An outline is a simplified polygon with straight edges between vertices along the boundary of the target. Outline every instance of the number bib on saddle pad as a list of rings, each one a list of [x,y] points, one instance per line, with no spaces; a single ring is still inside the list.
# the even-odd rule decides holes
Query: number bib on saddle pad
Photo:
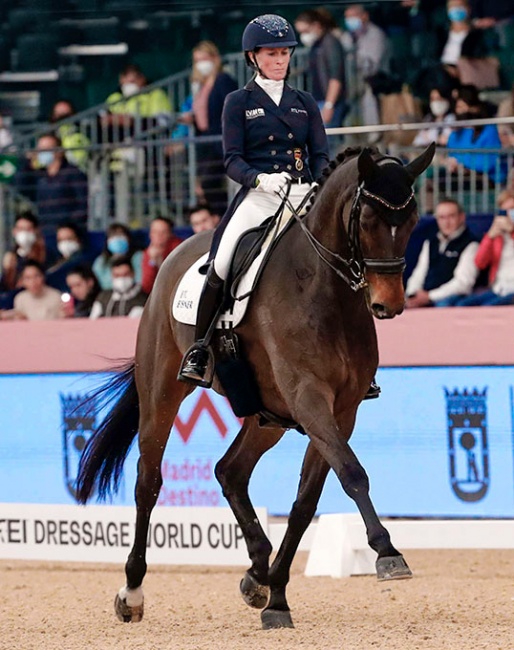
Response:
[[[242,275],[238,275],[235,284],[235,292],[233,283],[232,291],[235,298],[232,307],[220,315],[217,324],[217,329],[237,326],[242,320],[246,311],[251,292],[253,291],[259,279],[263,267],[269,257],[272,249],[291,221],[292,213],[286,208],[282,215],[272,223],[269,232],[260,247],[260,252]],[[184,324],[195,325],[200,297],[206,275],[201,274],[199,270],[206,262],[209,254],[205,254],[192,265],[184,275],[178,286],[172,305],[173,318]],[[243,233],[242,238],[247,234]]]

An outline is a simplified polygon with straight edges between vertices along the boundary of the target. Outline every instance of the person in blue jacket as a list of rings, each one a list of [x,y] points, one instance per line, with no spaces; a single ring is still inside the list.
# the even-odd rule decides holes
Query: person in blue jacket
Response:
[[[196,342],[186,353],[178,378],[197,385],[210,386],[210,380],[204,380],[210,354],[204,338],[215,315],[223,294],[223,283],[227,276],[234,246],[242,233],[261,224],[265,219],[277,212],[288,183],[292,183],[288,199],[297,207],[329,162],[327,138],[317,103],[310,93],[294,89],[286,83],[291,56],[297,43],[295,32],[287,20],[275,14],[266,14],[253,19],[245,28],[242,38],[242,46],[246,62],[255,72],[254,77],[244,88],[230,93],[225,100],[222,116],[222,134],[225,168],[228,176],[242,186],[229,207],[215,233],[211,249],[210,262],[197,316]]]

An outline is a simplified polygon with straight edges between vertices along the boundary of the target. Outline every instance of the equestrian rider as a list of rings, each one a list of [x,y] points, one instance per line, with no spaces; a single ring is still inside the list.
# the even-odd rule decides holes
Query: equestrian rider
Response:
[[[253,79],[242,89],[230,93],[225,100],[222,118],[222,131],[225,168],[229,177],[242,186],[229,207],[215,233],[210,256],[211,261],[199,305],[196,329],[196,342],[186,353],[177,379],[208,387],[210,382],[204,380],[209,360],[209,352],[204,340],[223,297],[223,284],[227,277],[234,247],[242,232],[259,225],[279,209],[284,191],[290,182],[289,200],[295,207],[299,206],[314,181],[318,179],[329,161],[327,138],[318,106],[311,94],[294,89],[286,83],[291,56],[297,43],[293,27],[283,18],[271,13],[254,18],[245,28],[242,38],[242,46],[246,62],[255,72]]]

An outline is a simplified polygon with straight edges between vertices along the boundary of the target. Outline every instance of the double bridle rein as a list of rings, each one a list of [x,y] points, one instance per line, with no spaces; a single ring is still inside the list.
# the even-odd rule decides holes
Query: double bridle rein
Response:
[[[291,212],[318,256],[327,265],[356,292],[368,286],[364,274],[364,269],[367,268],[377,274],[396,274],[403,273],[406,264],[404,257],[394,258],[363,258],[360,246],[359,227],[360,223],[361,203],[364,198],[375,200],[389,210],[396,211],[404,209],[415,196],[412,190],[407,199],[400,205],[391,204],[386,199],[367,190],[362,182],[357,189],[352,202],[347,229],[350,253],[349,258],[345,258],[325,247],[309,230],[300,215],[303,208],[312,198],[315,190],[311,189],[306,195],[296,210],[288,197],[289,191],[283,195],[283,201]],[[342,264],[343,270],[334,265],[330,259]]]

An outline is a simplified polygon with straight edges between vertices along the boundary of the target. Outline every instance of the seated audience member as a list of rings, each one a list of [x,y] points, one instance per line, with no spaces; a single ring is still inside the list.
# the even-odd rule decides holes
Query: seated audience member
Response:
[[[48,284],[62,292],[67,292],[66,276],[68,271],[78,265],[89,262],[89,257],[84,245],[81,231],[74,222],[65,222],[58,226],[56,235],[57,245],[57,249],[60,255],[56,262],[48,269],[46,275]]]
[[[455,120],[455,116],[452,110],[451,88],[438,88],[434,87],[430,91],[429,113],[424,117],[423,121],[432,124],[431,128],[427,128],[420,131],[416,134],[413,142],[413,146],[428,146],[431,142],[435,142],[440,146],[446,146],[449,137],[452,131],[450,126]]]
[[[193,230],[194,234],[205,231],[214,230],[220,221],[220,217],[214,213],[208,204],[198,204],[190,209],[189,214],[189,218],[190,224]]]
[[[498,196],[498,204],[500,208],[495,217],[489,230],[484,236],[478,248],[475,258],[475,263],[480,271],[489,269],[489,286],[488,290],[470,295],[457,302],[457,306],[498,305],[513,304],[514,300],[514,190],[505,190]]]
[[[82,172],[87,172],[87,168],[88,154],[87,149],[91,143],[90,139],[78,128],[78,124],[70,121],[57,127],[56,131],[59,138],[65,151],[66,160],[71,164],[77,166]],[[62,99],[57,101],[52,108],[49,123],[57,123],[72,117],[77,112],[70,101]]]
[[[43,265],[46,263],[46,248],[44,240],[39,230],[39,223],[37,218],[30,212],[25,212],[20,214],[16,217],[12,231],[14,242],[13,248],[5,253],[2,262],[2,267],[1,288],[5,291],[12,291],[19,287],[20,274],[24,264],[29,260],[33,260]]]
[[[46,285],[43,267],[38,262],[28,259],[21,273],[21,280],[24,290],[17,294],[14,299],[14,309],[2,312],[1,316],[2,320],[51,320],[60,318],[64,316],[63,305],[60,292]]]
[[[89,266],[84,263],[71,268],[67,273],[66,280],[71,298],[71,308],[66,310],[66,316],[78,318],[81,317],[86,318],[90,316],[91,311],[93,304],[101,290],[98,280]]]
[[[501,118],[508,117],[514,117],[514,83],[510,95],[500,102],[497,113],[497,117]],[[514,146],[514,124],[500,124],[498,127],[499,134],[503,147],[510,147]]]
[[[26,165],[18,170],[14,176],[13,183],[19,193],[26,196],[35,203],[41,227],[45,231],[53,232],[59,223],[66,220],[85,227],[87,222],[87,209],[88,193],[87,178],[85,174],[66,160],[63,150],[54,150],[63,146],[60,140],[55,134],[49,133],[38,138],[36,155],[27,160]]]
[[[151,221],[149,232],[150,245],[144,250],[142,265],[142,281],[141,283],[144,293],[149,294],[152,288],[159,269],[166,258],[182,241],[173,231],[173,224],[170,219],[163,217],[157,217]]]
[[[474,260],[478,245],[474,236],[466,224],[466,215],[458,202],[450,198],[445,198],[437,204],[435,214],[439,232],[424,241],[416,266],[407,282],[406,290],[407,300],[405,306],[409,308],[435,306],[439,307],[452,305],[459,299],[470,294],[476,281],[478,273]]]
[[[132,234],[129,228],[123,224],[115,222],[109,225],[107,229],[105,244],[102,252],[94,261],[92,268],[102,289],[112,289],[112,279],[111,268],[114,261],[122,257],[128,257],[131,261],[134,270],[136,282],[141,283],[142,275],[142,269],[143,251],[136,250]]]
[[[116,317],[120,316],[139,317],[142,313],[144,305],[147,299],[147,295],[135,280],[134,272],[129,258],[120,258],[112,262],[112,289],[101,291],[94,302],[93,306],[90,313],[90,319],[96,319],[102,317]]]
[[[449,137],[447,144],[448,149],[472,149],[478,152],[460,153],[456,151],[451,152],[446,164],[447,170],[452,174],[462,173],[465,177],[472,171],[482,174],[486,174],[488,178],[482,179],[486,186],[495,182],[505,182],[507,171],[498,154],[492,153],[480,153],[480,149],[501,149],[501,143],[496,124],[487,124],[473,127],[455,127]],[[478,98],[477,89],[472,86],[464,86],[458,90],[455,107],[456,121],[488,118],[488,109]]]

